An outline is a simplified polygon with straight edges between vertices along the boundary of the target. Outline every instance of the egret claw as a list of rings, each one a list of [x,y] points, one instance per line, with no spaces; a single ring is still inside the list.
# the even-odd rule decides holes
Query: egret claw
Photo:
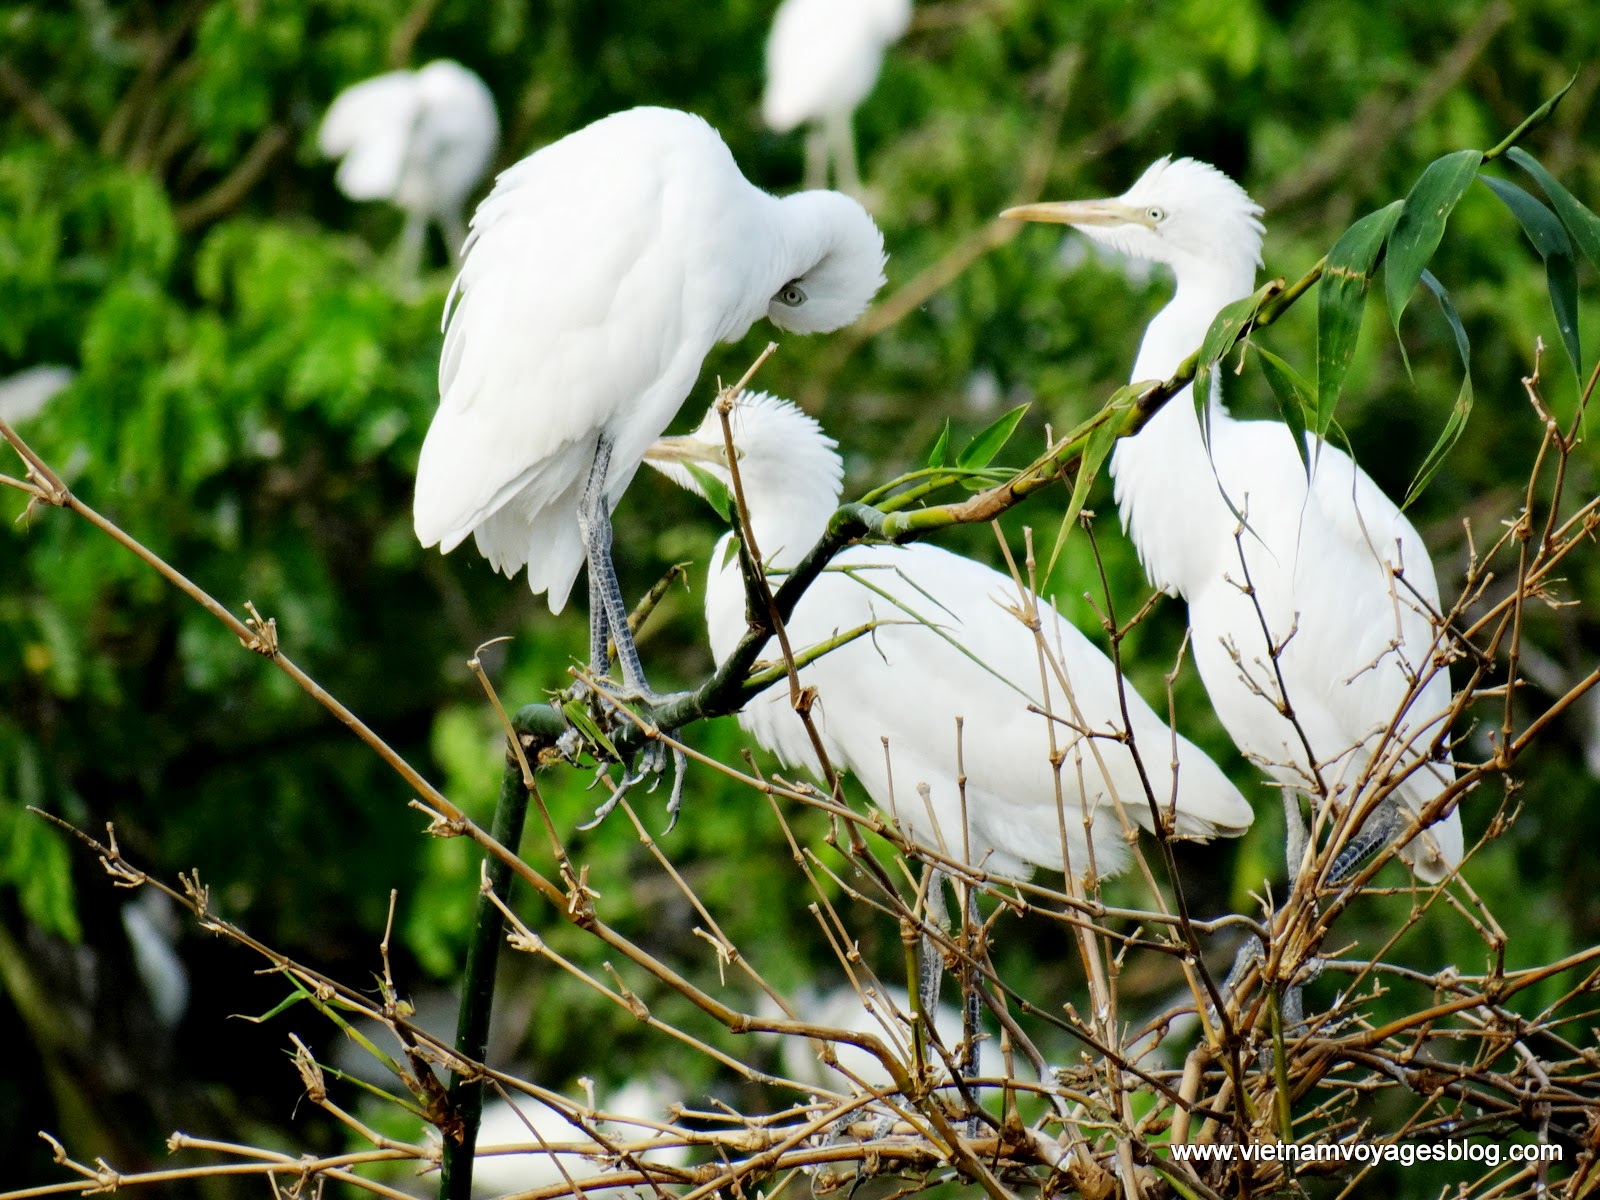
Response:
[[[663,834],[670,833],[675,826],[680,812],[688,759],[682,750],[674,746],[671,750],[673,769],[673,781],[666,810],[670,820]]]

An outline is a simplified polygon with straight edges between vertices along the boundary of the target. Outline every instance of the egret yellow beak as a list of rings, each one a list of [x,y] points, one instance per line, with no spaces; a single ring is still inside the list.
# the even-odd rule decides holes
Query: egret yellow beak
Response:
[[[1034,203],[1009,208],[999,215],[1003,219],[1082,226],[1140,225],[1146,228],[1154,228],[1154,223],[1146,212],[1114,198],[1096,200]]]
[[[651,445],[643,457],[647,463],[687,463],[726,467],[726,459],[723,446],[710,444],[686,435],[661,438]]]

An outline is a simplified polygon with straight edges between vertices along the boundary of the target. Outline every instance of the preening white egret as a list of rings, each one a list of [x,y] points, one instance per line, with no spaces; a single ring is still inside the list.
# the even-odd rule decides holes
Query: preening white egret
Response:
[[[448,552],[471,534],[492,566],[513,576],[526,565],[528,585],[561,612],[581,564],[589,567],[592,664],[605,674],[608,634],[616,642],[625,682],[641,695],[650,695],[626,621],[627,611],[612,564],[610,516],[650,446],[672,419],[715,342],[737,340],[763,315],[783,330],[804,333],[833,330],[855,319],[884,280],[882,236],[859,203],[835,192],[806,192],[778,199],[747,183],[719,135],[699,117],[660,108],[638,108],[603,119],[538,151],[503,173],[473,217],[463,268],[447,303],[439,405],[421,451],[414,508],[415,530],[422,544]]]
[[[340,190],[353,200],[387,200],[407,214],[400,241],[400,260],[406,275],[414,274],[420,264],[428,222],[437,222],[452,258],[461,251],[465,236],[463,213],[466,200],[488,170],[498,142],[499,122],[493,97],[479,75],[453,61],[439,59],[418,70],[389,72],[353,85],[336,96],[319,130],[319,148],[325,157],[342,159],[335,178]]]
[[[1188,389],[1171,399],[1137,436],[1119,441],[1109,464],[1122,520],[1152,581],[1187,600],[1196,663],[1218,716],[1242,752],[1283,784],[1293,872],[1300,858],[1294,831],[1304,831],[1296,791],[1337,797],[1347,805],[1385,776],[1410,772],[1395,791],[1414,817],[1451,781],[1455,772],[1447,753],[1431,751],[1452,696],[1446,671],[1434,666],[1439,592],[1428,551],[1412,524],[1347,454],[1310,436],[1310,480],[1286,425],[1271,420],[1236,421],[1212,390],[1208,448]],[[1132,374],[1134,380],[1164,380],[1198,347],[1220,308],[1253,292],[1262,239],[1261,210],[1233,180],[1205,162],[1163,158],[1153,163],[1124,195],[1113,199],[1021,206],[1002,216],[1072,225],[1094,240],[1171,267],[1177,280],[1174,298],[1148,325]],[[1403,851],[1420,878],[1437,882],[1459,863],[1464,849],[1459,817],[1454,811],[1419,834]],[[1388,804],[1378,811],[1342,861],[1347,869],[1411,819]],[[1224,494],[1249,522],[1243,531]]]
[[[882,623],[870,634],[840,646],[800,669],[801,684],[819,689],[812,715],[832,763],[854,773],[875,803],[918,843],[996,873],[1024,877],[1037,865],[1082,875],[1091,867],[1102,877],[1124,868],[1130,856],[1124,830],[1153,824],[1145,781],[1180,838],[1240,835],[1253,819],[1249,804],[1203,751],[1171,731],[1093,643],[1046,602],[1039,605],[1045,646],[1054,663],[1043,676],[1036,637],[1011,610],[1022,602],[1014,580],[983,564],[928,544],[848,547],[803,595],[786,628],[796,652],[875,621]],[[753,535],[771,573],[791,567],[820,539],[841,495],[841,464],[834,445],[814,420],[786,401],[758,394],[741,399],[730,415]],[[746,632],[745,589],[729,533],[713,552],[704,596],[710,647],[720,664]],[[820,769],[808,737],[783,688],[777,686],[748,704],[739,717],[745,729],[788,764]],[[657,442],[646,460],[690,490],[700,490],[686,462],[728,480],[721,419],[713,407],[694,433]],[[961,747],[966,777],[964,800],[957,782],[957,717],[964,719]],[[1062,759],[1059,807],[1051,751],[1051,728]],[[1120,738],[1125,699],[1131,744]],[[779,660],[775,642],[763,657]]]
[[[855,195],[861,191],[852,126],[853,112],[872,90],[881,69],[885,49],[905,32],[911,16],[911,0],[783,0],[776,13],[766,46],[766,84],[762,105],[763,118],[768,127],[781,134],[807,123],[806,176],[808,187],[826,186],[830,159],[839,185]]]
[[[514,1106],[503,1099],[492,1100],[483,1107],[473,1167],[473,1192],[481,1196],[526,1192],[577,1181],[586,1197],[608,1200],[656,1195],[648,1183],[604,1187],[602,1175],[613,1172],[634,1173],[627,1160],[615,1161],[609,1149],[590,1138],[559,1111],[532,1098],[518,1095]],[[680,1141],[672,1141],[653,1127],[667,1120],[667,1109],[674,1099],[653,1082],[634,1079],[614,1094],[597,1102],[601,1111],[617,1119],[600,1123],[598,1131],[612,1145],[660,1141],[659,1148],[644,1147],[632,1156],[636,1161],[679,1167],[688,1161],[689,1149]],[[567,1147],[555,1154],[545,1147]],[[633,1118],[651,1124],[631,1124]]]

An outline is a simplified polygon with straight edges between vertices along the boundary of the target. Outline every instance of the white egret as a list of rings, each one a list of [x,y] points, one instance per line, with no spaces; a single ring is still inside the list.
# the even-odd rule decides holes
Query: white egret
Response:
[[[46,364],[27,368],[0,380],[0,418],[13,426],[30,420],[39,414],[56,395],[70,385],[76,377],[76,371],[64,365]]]
[[[879,76],[885,49],[905,32],[911,16],[911,0],[783,0],[776,11],[766,47],[766,84],[762,104],[763,120],[775,132],[784,133],[807,123],[806,176],[808,187],[826,187],[830,158],[840,187],[856,195],[862,192],[852,128],[853,112],[871,91]]]
[[[795,651],[877,622],[870,635],[845,642],[799,670],[800,682],[819,696],[810,712],[831,763],[854,774],[877,806],[917,844],[999,874],[1025,878],[1034,866],[1105,877],[1125,867],[1134,826],[1152,827],[1151,797],[1178,838],[1241,835],[1254,815],[1245,799],[1203,752],[1167,727],[1094,644],[1047,603],[1038,612],[1048,667],[1035,634],[1009,609],[1021,603],[1014,580],[980,563],[928,544],[848,547],[804,593],[786,625]],[[792,568],[822,536],[841,495],[841,461],[816,421],[786,401],[758,393],[735,405],[729,417],[752,535],[770,574]],[[720,665],[747,630],[745,585],[729,532],[713,552],[704,597],[710,647]],[[739,723],[785,763],[821,773],[810,738],[785,689],[774,687],[745,705]],[[645,460],[694,492],[702,489],[688,464],[730,482],[720,415],[714,406],[691,435],[658,441]],[[943,960],[925,946],[921,984],[923,1011],[936,1009]],[[964,1020],[972,1067],[977,1064],[978,993],[965,994]],[[976,920],[975,894],[967,890],[968,918]],[[775,639],[763,656],[778,659]]]
[[[801,683],[819,690],[812,715],[831,761],[856,775],[874,802],[920,844],[999,874],[1026,877],[1035,865],[1082,875],[1092,865],[1101,877],[1119,871],[1130,859],[1125,830],[1153,825],[1145,781],[1180,838],[1240,835],[1253,819],[1249,804],[1215,764],[1187,739],[1174,734],[1090,640],[1048,604],[1040,604],[1043,640],[1059,668],[1043,678],[1036,636],[1008,609],[1020,604],[1016,582],[990,567],[929,544],[848,547],[802,596],[786,628],[796,652],[872,622],[882,622],[871,634],[837,647],[799,670]],[[821,537],[841,495],[841,464],[834,445],[814,420],[786,401],[758,394],[741,399],[730,415],[752,533],[771,573],[791,568]],[[745,589],[729,533],[713,551],[704,599],[711,651],[720,664],[746,632]],[[749,703],[739,717],[745,729],[788,764],[820,769],[808,736],[784,689],[775,687]],[[686,463],[728,480],[720,417],[714,407],[691,435],[659,441],[645,460],[691,490],[701,490]],[[956,718],[963,718],[964,789],[958,784]],[[1051,752],[1051,726],[1062,760],[1059,806]]]
[[[428,222],[437,222],[452,258],[460,252],[465,238],[463,211],[468,196],[488,171],[499,139],[499,121],[492,94],[478,75],[452,60],[437,60],[415,71],[403,70],[382,74],[344,89],[331,104],[319,130],[319,148],[325,157],[342,159],[335,178],[340,190],[354,201],[386,200],[406,213],[398,254],[405,275],[414,275],[421,261]]]
[[[1136,436],[1119,441],[1109,464],[1122,519],[1152,582],[1187,600],[1196,664],[1218,715],[1240,750],[1282,784],[1290,832],[1291,873],[1298,865],[1304,828],[1296,791],[1358,803],[1357,791],[1409,770],[1396,792],[1413,817],[1451,782],[1455,772],[1447,753],[1430,751],[1452,697],[1446,670],[1434,667],[1439,591],[1427,549],[1412,524],[1346,453],[1309,435],[1310,480],[1286,425],[1276,421],[1233,419],[1213,389],[1206,442],[1188,389],[1171,399]],[[1252,293],[1262,248],[1261,210],[1235,182],[1212,166],[1188,158],[1161,158],[1123,195],[1114,199],[1025,205],[1002,216],[1072,225],[1097,242],[1169,266],[1177,277],[1174,299],[1150,322],[1133,369],[1133,380],[1165,380],[1199,347],[1211,322],[1225,305]],[[1421,879],[1437,882],[1459,863],[1464,849],[1459,816],[1454,811],[1420,833],[1402,852]],[[1336,877],[1411,819],[1385,805],[1335,868]],[[1249,523],[1242,533],[1229,499]]]
[[[857,317],[884,279],[882,236],[858,202],[833,192],[805,192],[779,199],[747,183],[719,135],[699,117],[660,108],[638,108],[603,119],[538,151],[503,173],[474,216],[463,267],[447,305],[439,405],[421,450],[414,507],[415,529],[422,544],[449,552],[470,534],[492,566],[513,576],[526,565],[528,584],[559,613],[585,560],[589,569],[592,664],[605,674],[608,635],[615,640],[625,682],[649,698],[612,562],[610,516],[652,442],[662,433],[694,382],[706,354],[717,342],[736,340],[762,315],[784,330],[802,333],[834,330]]]
[[[606,1173],[635,1171],[627,1159],[615,1160],[605,1146],[593,1140],[558,1110],[524,1095],[516,1095],[514,1104],[502,1099],[491,1100],[482,1111],[473,1166],[473,1192],[480,1196],[526,1192],[576,1181],[584,1196],[610,1200],[657,1195],[657,1191],[648,1184],[604,1186]],[[676,1167],[688,1163],[688,1146],[661,1133],[654,1125],[665,1122],[671,1100],[665,1088],[651,1081],[633,1080],[598,1104],[599,1109],[614,1119],[598,1123],[598,1132],[613,1145],[660,1141],[660,1146],[643,1148],[631,1156],[634,1160]],[[565,1147],[556,1153],[548,1147]]]

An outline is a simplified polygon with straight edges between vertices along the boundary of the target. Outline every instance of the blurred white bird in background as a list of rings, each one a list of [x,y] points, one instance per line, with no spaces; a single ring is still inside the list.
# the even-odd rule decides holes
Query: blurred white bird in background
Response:
[[[614,1160],[604,1146],[592,1140],[557,1110],[527,1096],[516,1095],[514,1105],[500,1098],[484,1105],[473,1166],[473,1194],[480,1196],[520,1193],[576,1181],[586,1197],[608,1200],[659,1195],[649,1183],[604,1187],[600,1177],[608,1172],[634,1172],[627,1160]],[[659,1136],[651,1126],[630,1124],[629,1119],[665,1124],[669,1105],[675,1100],[660,1083],[637,1078],[598,1102],[599,1110],[619,1119],[600,1123],[597,1131],[614,1144],[662,1140],[661,1147],[641,1150],[635,1159],[669,1166],[685,1166],[690,1155],[687,1146]],[[540,1146],[545,1145],[581,1146],[587,1149],[552,1154]],[[528,1147],[519,1151],[495,1152],[496,1147]]]
[[[883,993],[873,992],[870,1012],[864,994],[845,984],[820,992],[806,985],[794,990],[788,999],[799,1019],[810,1024],[872,1035],[896,1052],[909,1071],[914,1060],[908,1019],[913,1007],[905,988],[889,987]],[[805,1037],[785,1036],[779,1038],[779,1059],[785,1077],[809,1089],[851,1092],[857,1080],[872,1090],[892,1087],[892,1077],[877,1056],[847,1041],[831,1042],[838,1066],[830,1067],[821,1060],[817,1044]],[[939,1004],[932,1009],[934,1026],[942,1046],[954,1055],[962,1036],[962,1014],[950,1004]],[[763,994],[757,1012],[770,1019],[782,1019],[787,1016],[776,1003]],[[938,1055],[929,1053],[930,1064],[938,1067]]]
[[[592,666],[605,675],[608,636],[615,641],[625,681],[638,694],[651,697],[626,620],[628,613],[612,564],[610,515],[651,445],[675,414],[716,342],[738,340],[761,316],[797,334],[833,330],[857,317],[884,279],[882,235],[858,202],[837,193],[812,191],[777,199],[746,182],[718,133],[696,116],[658,108],[638,108],[603,119],[540,150],[503,173],[474,216],[463,268],[447,304],[439,406],[422,448],[414,506],[415,530],[422,544],[449,552],[471,534],[493,567],[513,576],[526,565],[528,585],[560,613],[581,565],[589,567]]]
[[[762,117],[770,129],[782,134],[808,123],[806,146],[806,180],[809,187],[827,186],[830,162],[839,187],[858,196],[862,191],[852,125],[853,112],[874,88],[887,47],[903,35],[911,17],[911,0],[783,0],[776,12],[766,46],[766,84],[762,104]]]
[[[48,364],[29,367],[0,380],[0,418],[13,426],[27,421],[38,415],[53,398],[73,382],[77,374],[72,368],[62,365]]]
[[[357,201],[386,200],[406,213],[397,253],[404,278],[414,278],[421,264],[428,223],[437,222],[452,261],[461,252],[465,238],[464,209],[468,197],[488,171],[499,139],[499,121],[493,98],[480,76],[452,60],[437,60],[415,71],[393,71],[350,86],[336,97],[320,126],[319,147],[324,157],[341,159],[335,182],[345,195]]]
[[[1431,559],[1414,526],[1346,454],[1309,434],[1310,480],[1287,426],[1279,422],[1231,418],[1214,388],[1208,420],[1209,452],[1189,389],[1172,398],[1136,436],[1118,442],[1110,463],[1122,520],[1153,583],[1187,599],[1196,664],[1219,717],[1241,751],[1284,785],[1291,873],[1298,867],[1305,829],[1296,791],[1355,801],[1354,791],[1418,764],[1396,793],[1414,815],[1452,781],[1455,772],[1448,754],[1427,758],[1452,694],[1446,671],[1432,668],[1439,594]],[[1113,199],[1025,205],[1002,216],[1072,225],[1097,242],[1169,266],[1177,279],[1174,299],[1149,323],[1132,374],[1134,381],[1167,379],[1199,346],[1221,308],[1252,293],[1261,259],[1261,210],[1235,182],[1207,163],[1165,157],[1153,163],[1124,195]],[[1464,849],[1459,815],[1453,811],[1417,836],[1402,852],[1421,879],[1437,882],[1459,863]],[[1335,864],[1335,879],[1402,828],[1409,817],[1386,804]],[[1278,707],[1286,701],[1306,739]],[[1375,758],[1389,767],[1363,780]],[[1249,523],[1244,532],[1224,493]],[[1425,678],[1407,707],[1413,679]]]
[[[813,717],[831,761],[855,775],[876,804],[920,844],[1003,875],[1026,877],[1035,865],[1083,876],[1092,864],[1100,877],[1120,871],[1130,859],[1124,830],[1153,824],[1144,779],[1161,809],[1173,813],[1176,837],[1200,839],[1241,834],[1252,820],[1252,809],[1217,766],[1193,744],[1172,732],[1094,644],[1049,604],[1040,604],[1044,640],[1060,669],[1043,679],[1035,634],[1008,609],[1021,601],[1010,576],[930,544],[903,546],[860,545],[844,550],[801,598],[786,628],[795,652],[874,621],[884,622],[870,634],[835,648],[800,670],[801,685],[819,689]],[[758,393],[742,398],[730,414],[742,486],[759,551],[773,574],[794,566],[821,537],[841,495],[841,464],[834,445],[814,420],[786,401]],[[746,632],[745,589],[729,533],[712,553],[705,601],[710,647],[720,664]],[[749,703],[739,717],[743,727],[787,764],[820,770],[808,736],[783,687],[775,687]],[[657,442],[646,460],[693,492],[701,489],[686,463],[728,480],[721,419],[713,406],[694,433]],[[1051,758],[1051,727],[1063,759],[1060,808]],[[957,782],[957,717],[963,718],[964,800]],[[1119,739],[1124,696],[1134,748]],[[1029,711],[1030,704],[1056,716],[1056,722]],[[781,661],[774,641],[762,657]]]

